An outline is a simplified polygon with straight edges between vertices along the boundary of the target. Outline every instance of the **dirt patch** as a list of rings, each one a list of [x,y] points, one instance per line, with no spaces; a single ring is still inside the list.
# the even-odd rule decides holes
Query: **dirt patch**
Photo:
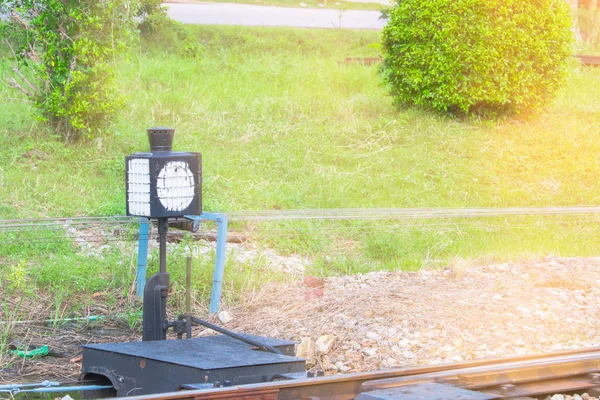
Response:
[[[7,356],[3,361],[4,366],[0,371],[0,382],[5,383],[37,382],[45,380],[64,382],[77,381],[81,368],[80,357],[82,349],[82,345],[94,343],[115,342],[139,340],[139,334],[117,324],[109,323],[101,324],[79,324],[75,325],[69,324],[59,328],[37,325],[20,325],[13,328],[11,340],[20,344],[34,346],[48,345],[52,353],[48,356],[31,359]]]

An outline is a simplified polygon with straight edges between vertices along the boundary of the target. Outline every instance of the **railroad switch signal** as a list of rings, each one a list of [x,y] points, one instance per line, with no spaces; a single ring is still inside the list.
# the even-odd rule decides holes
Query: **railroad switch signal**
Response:
[[[147,280],[143,293],[143,333],[141,342],[111,343],[84,346],[81,380],[98,381],[112,385],[111,393],[97,393],[101,395],[142,395],[186,389],[213,387],[224,384],[247,384],[270,380],[306,377],[305,360],[294,357],[295,343],[289,341],[235,333],[195,317],[189,311],[172,321],[167,319],[167,300],[171,277],[167,271],[167,235],[169,226],[195,231],[198,227],[197,220],[188,216],[199,216],[202,212],[202,156],[198,152],[172,152],[174,128],[152,128],[147,130],[151,152],[139,152],[126,157],[126,215],[145,217],[156,221],[159,235],[160,270]],[[224,335],[219,336],[192,338],[192,325],[200,325]],[[170,328],[181,339],[185,336],[188,340],[166,340]]]
[[[160,270],[147,281],[144,291],[143,327],[143,341],[166,339],[167,329],[172,326],[181,329],[181,324],[169,323],[167,319],[166,306],[170,279],[166,263],[166,242],[170,219],[192,215],[200,215],[202,211],[202,157],[200,153],[192,152],[173,152],[172,147],[175,131],[171,128],[160,127],[147,129],[150,148],[150,152],[139,152],[126,157],[127,215],[145,217],[157,220],[159,238]]]

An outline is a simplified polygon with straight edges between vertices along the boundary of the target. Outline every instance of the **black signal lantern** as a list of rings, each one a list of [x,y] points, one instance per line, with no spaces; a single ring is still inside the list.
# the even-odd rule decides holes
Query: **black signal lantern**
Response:
[[[168,128],[152,128],[147,130],[150,143],[151,153],[136,153],[126,158],[127,215],[155,218],[181,217],[185,215],[198,215],[202,213],[201,158],[201,153],[183,152],[171,152],[174,133],[174,129]]]

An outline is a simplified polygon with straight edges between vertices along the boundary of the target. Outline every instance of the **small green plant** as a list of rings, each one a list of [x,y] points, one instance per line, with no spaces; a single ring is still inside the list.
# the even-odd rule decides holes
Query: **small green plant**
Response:
[[[483,114],[518,113],[543,105],[552,98],[565,79],[566,73],[566,62],[571,54],[572,32],[568,5],[563,0],[542,0],[534,2],[518,0],[401,0],[389,13],[390,19],[383,32],[383,64],[382,73],[397,104],[412,104],[453,113],[479,113]]]
[[[12,75],[8,80],[9,85],[21,91],[33,104],[39,112],[39,116],[50,125],[57,134],[67,139],[97,136],[108,123],[119,106],[119,98],[113,84],[113,66],[134,32],[133,16],[130,11],[131,0],[110,1],[106,0],[67,1],[51,0],[16,0],[0,3],[0,12],[9,16],[9,23],[5,29],[11,31],[8,44],[12,50],[15,63],[12,69]]]
[[[56,291],[55,298],[53,303],[54,307],[53,312],[50,318],[50,325],[52,329],[57,329],[62,325],[64,321],[64,317],[66,309],[66,305],[64,304],[65,298],[65,294],[61,291]]]
[[[142,322],[143,316],[141,308],[141,304],[134,303],[129,305],[122,315],[127,325],[128,329],[133,330],[138,330],[142,326]]]
[[[21,260],[17,263],[9,267],[8,274],[8,285],[11,290],[23,290],[26,288],[28,279],[28,273],[27,266],[25,262]]]

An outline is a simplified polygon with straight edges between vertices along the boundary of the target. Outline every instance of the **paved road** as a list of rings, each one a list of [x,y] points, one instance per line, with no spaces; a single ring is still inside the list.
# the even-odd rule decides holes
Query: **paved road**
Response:
[[[165,4],[168,8],[168,15],[175,20],[185,23],[193,24],[216,25],[278,26],[313,28],[339,28],[352,29],[360,29],[379,30],[385,25],[384,21],[379,19],[381,13],[377,11],[355,10],[342,11],[331,9],[293,8],[224,3],[213,3],[179,4]]]

